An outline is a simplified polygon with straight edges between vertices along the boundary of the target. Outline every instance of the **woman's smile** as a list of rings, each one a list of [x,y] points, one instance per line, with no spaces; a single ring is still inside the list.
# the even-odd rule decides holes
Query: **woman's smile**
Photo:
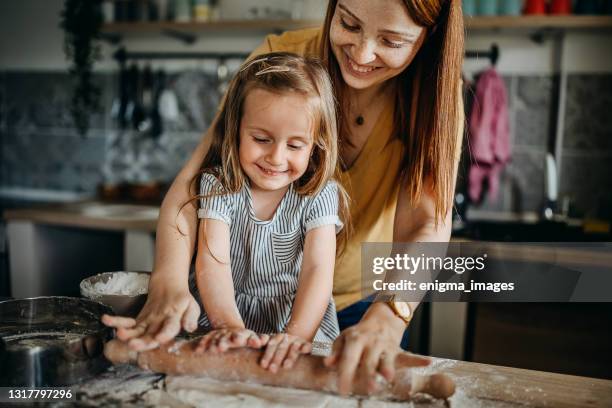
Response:
[[[344,60],[347,70],[351,75],[362,78],[367,77],[374,72],[379,71],[382,67],[371,66],[365,65],[361,65],[356,62],[351,58],[349,54],[345,52],[344,54],[345,56]]]

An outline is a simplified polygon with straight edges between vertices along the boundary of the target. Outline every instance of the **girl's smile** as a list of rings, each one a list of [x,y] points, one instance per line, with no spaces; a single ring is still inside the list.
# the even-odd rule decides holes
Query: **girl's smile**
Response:
[[[244,112],[240,125],[240,138],[239,153],[240,165],[251,182],[251,188],[268,191],[280,191],[284,192],[289,185],[300,178],[305,172],[308,166],[313,145],[312,128],[312,116],[309,112],[310,103],[308,98],[296,93],[278,94],[257,88],[250,91],[244,101]]]

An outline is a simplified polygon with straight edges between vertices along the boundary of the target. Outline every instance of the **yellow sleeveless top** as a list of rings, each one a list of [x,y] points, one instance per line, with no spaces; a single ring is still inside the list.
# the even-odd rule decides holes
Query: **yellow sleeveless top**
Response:
[[[399,188],[400,164],[405,150],[400,140],[392,137],[393,107],[391,103],[386,104],[364,146],[351,168],[343,172],[342,182],[350,196],[351,215],[354,231],[347,244],[345,251],[336,261],[333,294],[338,311],[360,300],[367,293],[361,291],[361,242],[392,242],[394,220]],[[251,57],[268,52],[290,52],[305,56],[319,56],[319,46],[321,39],[321,28],[314,28],[287,32],[280,35],[268,35],[263,44],[252,53]]]

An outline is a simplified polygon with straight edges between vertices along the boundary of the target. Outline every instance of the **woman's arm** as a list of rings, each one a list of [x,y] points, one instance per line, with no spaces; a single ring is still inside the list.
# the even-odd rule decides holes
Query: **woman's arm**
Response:
[[[244,323],[237,308],[231,270],[230,255],[230,236],[229,225],[216,219],[204,219],[200,221],[198,249],[196,259],[196,274],[197,284],[201,299],[209,321],[214,329],[223,328],[245,328]]]
[[[359,323],[342,332],[340,337],[336,340],[332,354],[325,361],[328,366],[338,365],[339,375],[338,385],[340,393],[349,393],[357,368],[361,364],[366,372],[367,377],[372,379],[371,386],[373,390],[377,386],[374,380],[376,371],[380,372],[389,382],[396,375],[393,363],[395,356],[400,350],[398,346],[406,328],[404,321],[397,316],[386,303],[374,302],[368,309]],[[401,182],[394,223],[393,242],[448,242],[451,236],[452,222],[452,204],[448,209],[443,220],[436,224],[434,197],[430,183],[426,181],[424,191],[418,203],[411,203],[407,191],[408,179],[404,178]],[[459,118],[453,179],[455,183],[460,158],[464,129],[463,100],[459,92]],[[410,302],[412,312],[417,309],[419,302]],[[453,182],[452,193],[456,187]]]
[[[156,231],[156,246],[154,267],[151,276],[147,300],[136,320],[117,316],[104,316],[103,321],[106,325],[117,328],[117,334],[120,339],[128,342],[137,351],[153,348],[170,340],[178,334],[182,327],[189,331],[195,330],[200,312],[199,306],[189,291],[188,284],[189,269],[194,250],[198,225],[195,205],[189,204],[181,209],[182,205],[190,199],[194,193],[191,189],[193,180],[199,170],[202,159],[210,149],[210,136],[206,133],[187,162],[174,180],[162,203]]]

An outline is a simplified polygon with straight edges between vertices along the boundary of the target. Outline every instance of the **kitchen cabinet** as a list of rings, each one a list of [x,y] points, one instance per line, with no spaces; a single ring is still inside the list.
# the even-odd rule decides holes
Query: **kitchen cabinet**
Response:
[[[78,284],[82,278],[106,271],[119,270],[152,271],[154,255],[154,235],[159,209],[153,206],[107,204],[96,202],[83,203],[32,209],[9,210],[4,213],[7,226],[11,295],[20,298],[48,295],[79,295]]]

